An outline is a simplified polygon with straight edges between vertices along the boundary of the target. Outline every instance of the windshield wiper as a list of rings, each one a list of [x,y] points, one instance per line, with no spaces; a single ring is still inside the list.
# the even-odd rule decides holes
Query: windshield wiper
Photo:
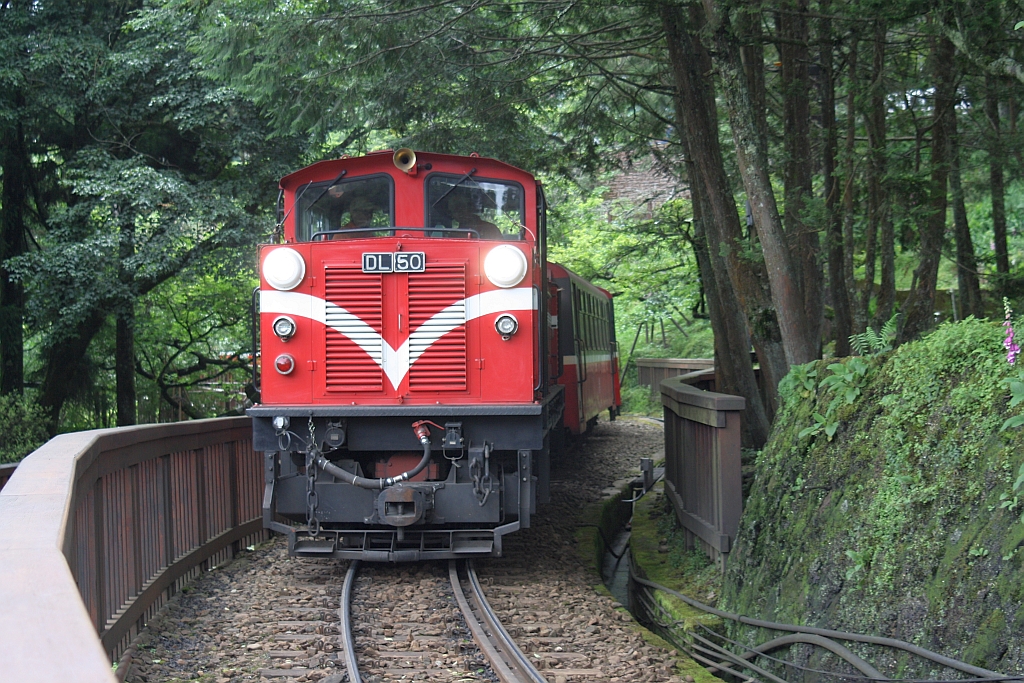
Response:
[[[310,204],[310,207],[314,206],[331,188],[338,184],[347,173],[347,169],[342,171],[328,186],[324,188]]]
[[[431,206],[432,209],[460,185],[474,174],[477,170],[475,167],[457,181],[434,202]]]

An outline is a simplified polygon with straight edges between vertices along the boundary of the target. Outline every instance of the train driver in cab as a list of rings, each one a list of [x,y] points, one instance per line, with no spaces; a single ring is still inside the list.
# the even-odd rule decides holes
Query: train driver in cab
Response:
[[[330,239],[335,240],[369,236],[373,233],[363,232],[357,232],[347,233],[343,231],[352,229],[376,227],[374,224],[375,214],[381,210],[372,200],[363,196],[355,196],[348,204],[342,212],[331,222],[339,227],[333,229],[341,232],[330,235]],[[334,199],[340,197],[340,191],[335,198],[335,187],[328,191]],[[347,213],[348,218],[347,222],[340,224],[345,218]]]
[[[496,225],[485,220],[481,217],[473,193],[460,189],[455,189],[447,199],[447,210],[452,219],[452,227],[476,230],[482,239],[495,240],[504,239],[504,235]]]
[[[362,197],[356,197],[350,204],[348,208],[349,216],[349,220],[346,224],[341,226],[342,230],[357,228],[364,228],[373,227],[374,213],[380,209],[369,199]]]

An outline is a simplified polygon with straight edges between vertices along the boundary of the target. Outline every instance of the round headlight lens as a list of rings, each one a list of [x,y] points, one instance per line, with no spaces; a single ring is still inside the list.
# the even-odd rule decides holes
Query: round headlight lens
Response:
[[[520,283],[526,275],[528,270],[528,265],[526,257],[521,250],[511,245],[500,245],[491,250],[484,259],[484,271],[489,281],[498,287],[507,288],[513,287]]]
[[[285,247],[272,250],[263,261],[263,275],[269,285],[275,289],[285,291],[293,289],[303,280],[305,273],[305,264],[301,255],[293,249]]]
[[[279,337],[282,341],[287,341],[296,333],[296,325],[293,319],[288,316],[280,316],[273,321],[273,328],[274,334]]]
[[[502,335],[503,339],[507,339],[517,331],[518,327],[518,323],[515,317],[510,314],[503,314],[496,319],[495,324],[495,328],[498,333]]]

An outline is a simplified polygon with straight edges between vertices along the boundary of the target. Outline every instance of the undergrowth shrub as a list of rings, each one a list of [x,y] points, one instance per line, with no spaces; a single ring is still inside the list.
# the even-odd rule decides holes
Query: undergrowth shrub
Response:
[[[26,398],[9,395],[0,397],[0,464],[17,462],[37,448],[48,439],[43,410],[34,402]]]
[[[660,395],[652,396],[649,387],[638,385],[622,386],[621,395],[623,403],[621,411],[625,414],[632,414],[652,416],[662,416],[662,406],[660,402]]]

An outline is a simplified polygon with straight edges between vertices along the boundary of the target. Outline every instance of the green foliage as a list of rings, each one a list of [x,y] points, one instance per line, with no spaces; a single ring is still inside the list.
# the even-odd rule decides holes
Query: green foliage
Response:
[[[780,381],[778,389],[780,397],[784,405],[802,401],[815,395],[818,386],[817,375],[817,362],[813,362],[805,364],[792,366],[786,376]]]
[[[820,386],[830,388],[836,396],[833,403],[841,400],[847,405],[852,404],[861,394],[862,388],[866,385],[869,365],[857,357],[852,357],[844,362],[831,364],[827,367],[833,374],[822,379]]]
[[[689,245],[690,207],[685,201],[666,202],[651,218],[645,207],[630,206],[623,202],[605,202],[602,197],[604,187],[587,189],[571,183],[556,183],[547,190],[551,207],[550,224],[549,258],[616,294],[616,316],[620,330],[634,329],[642,322],[670,317],[682,324],[681,312],[695,308],[700,294],[697,266]],[[626,335],[619,334],[620,344]],[[674,327],[665,321],[670,331]]]
[[[62,415],[65,429],[107,425],[112,399],[112,319],[127,317],[148,293],[215,253],[223,260],[238,259],[230,252],[267,238],[272,226],[271,211],[277,179],[299,164],[302,139],[271,135],[265,115],[239,93],[205,78],[185,44],[195,32],[195,15],[149,4],[135,15],[122,3],[74,3],[57,0],[24,12],[21,6],[3,14],[6,77],[13,88],[0,97],[0,122],[16,120],[24,127],[33,172],[25,212],[35,249],[6,261],[5,268],[23,285],[28,301],[24,317],[27,334],[26,372],[47,412],[52,428]],[[151,338],[142,337],[136,348],[146,355]]]
[[[867,383],[870,366],[859,357],[850,357],[845,362],[828,364],[827,369],[832,373],[821,380],[817,387],[827,389],[833,396],[824,415],[816,411],[811,415],[815,423],[798,432],[798,438],[803,439],[824,432],[830,442],[839,428],[837,412],[840,407],[853,404],[860,395]],[[812,395],[813,375],[808,373],[815,372],[807,365],[794,367],[780,386],[785,382],[785,395],[790,398],[795,394],[801,398],[808,398]]]
[[[865,567],[869,560],[865,557],[863,553],[852,550],[846,550],[844,554],[851,562],[851,563],[845,574],[846,580],[851,580],[857,576]]]
[[[622,386],[621,395],[623,403],[622,408],[622,413],[661,417],[662,407],[659,398],[653,395],[648,387],[632,384],[628,386]]]
[[[171,415],[181,414],[191,418],[213,417],[231,412],[233,407],[241,407],[246,397],[244,389],[250,381],[250,350],[249,307],[252,290],[257,281],[250,264],[238,264],[235,270],[217,261],[227,256],[222,253],[217,260],[209,259],[204,267],[194,269],[159,287],[142,300],[137,320],[138,372],[143,380],[140,384],[140,412],[151,421],[159,421],[162,408],[171,408]]]
[[[802,439],[811,436],[815,436],[824,431],[829,441],[833,438],[838,428],[839,424],[838,420],[830,419],[833,417],[830,412],[825,415],[815,412],[812,416],[814,420],[814,424],[800,431],[798,437]]]
[[[0,396],[0,463],[10,463],[17,462],[44,443],[48,438],[44,413],[33,400],[12,395]]]
[[[1024,400],[1024,370],[1017,370],[1017,378],[1008,378],[1002,383],[1010,389],[1010,397],[1009,407],[1014,408]],[[1004,431],[1024,424],[1024,415],[1019,415],[1008,418],[1002,425],[999,431]]]
[[[883,325],[880,331],[876,331],[868,325],[864,333],[851,335],[849,341],[855,353],[859,355],[875,355],[889,351],[893,348],[897,333],[897,324],[900,313],[896,313]]]
[[[1024,484],[1024,464],[1022,464],[1018,471],[1017,476],[1013,484],[1010,492],[1004,492],[1000,494],[1000,508],[1005,509],[1009,512],[1015,512],[1021,505],[1020,496],[1024,494],[1021,493],[1021,489]],[[1021,513],[1020,522],[1024,525],[1024,513]]]

